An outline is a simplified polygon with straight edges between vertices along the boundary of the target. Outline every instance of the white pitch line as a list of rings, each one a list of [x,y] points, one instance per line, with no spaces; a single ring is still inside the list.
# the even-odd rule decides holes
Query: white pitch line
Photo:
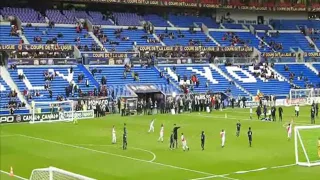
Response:
[[[130,146],[129,148],[132,149],[134,149],[146,152],[152,155],[153,157],[154,158],[149,161],[152,162],[156,159],[156,157],[155,153],[154,153],[151,151],[145,149],[133,147]],[[106,145],[90,144],[76,144],[74,145],[83,146],[93,146],[108,147],[116,147],[118,146],[110,145]]]
[[[250,172],[254,172],[266,170],[268,168],[258,168],[260,169],[256,169],[245,171],[241,171],[233,172],[236,174],[244,174]]]
[[[297,164],[287,164],[289,165],[276,166],[269,168],[272,169],[276,169],[288,167],[294,166]]]
[[[29,179],[16,175],[14,175],[12,176],[22,180],[29,180]],[[6,174],[10,176],[10,173],[2,170],[0,170],[0,172]]]
[[[26,138],[33,139],[45,142],[47,142],[73,148],[85,150],[98,153],[111,155],[120,157],[137,161],[144,162],[148,163],[162,166],[167,167],[173,168],[196,173],[211,176],[216,176],[215,174],[209,173],[191,169],[181,167],[172,165],[155,162],[152,162],[145,160],[122,155],[110,153],[93,149],[83,147],[69,144],[59,142],[41,138],[30,136],[25,135],[21,134],[15,134],[18,136],[24,137]],[[220,177],[222,178],[232,180],[240,180],[238,179],[237,179],[229,177]]]

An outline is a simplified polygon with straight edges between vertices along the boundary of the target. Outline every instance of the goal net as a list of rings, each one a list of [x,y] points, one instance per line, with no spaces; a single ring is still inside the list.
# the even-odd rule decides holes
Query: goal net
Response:
[[[92,178],[91,178],[78,174],[67,171],[53,167],[50,167],[48,168],[34,169],[31,174],[30,179],[31,180],[96,180]]]
[[[45,102],[37,102],[33,101],[32,104],[32,110],[31,108],[32,114],[31,112],[32,116],[30,123],[50,122],[63,121],[72,121],[74,117],[74,102],[71,100],[67,101],[63,101]]]
[[[302,105],[310,105],[314,102],[320,102],[320,88],[315,88],[317,89],[291,89],[290,92],[289,96],[289,100],[288,104],[291,105],[297,105],[295,104]]]
[[[296,164],[303,166],[309,166],[307,167],[315,166],[319,166],[320,164],[320,125],[316,125],[318,126],[296,126],[295,129],[295,148]]]

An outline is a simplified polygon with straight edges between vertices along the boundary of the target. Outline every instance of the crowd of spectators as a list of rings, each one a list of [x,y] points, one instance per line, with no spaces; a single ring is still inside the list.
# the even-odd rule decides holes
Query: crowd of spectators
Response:
[[[222,40],[225,41],[229,41],[231,46],[239,46],[237,45],[247,46],[251,43],[250,40],[244,40],[242,39],[238,36],[237,36],[235,32],[227,32],[222,36]]]

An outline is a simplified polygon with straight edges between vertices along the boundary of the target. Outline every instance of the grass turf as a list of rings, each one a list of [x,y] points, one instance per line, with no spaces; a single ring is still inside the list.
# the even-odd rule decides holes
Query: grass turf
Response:
[[[1,157],[0,170],[8,171],[12,165],[17,175],[24,177],[29,177],[33,169],[53,166],[100,180],[109,179],[194,179],[208,177],[207,179],[220,180],[226,179],[235,180],[267,180],[271,179],[310,180],[318,180],[320,176],[320,166],[309,168],[291,165],[296,162],[294,156],[294,140],[288,141],[285,127],[294,113],[294,107],[284,108],[284,115],[283,122],[262,122],[255,119],[249,120],[249,109],[227,109],[221,112],[217,111],[209,114],[205,113],[198,113],[175,115],[134,116],[128,117],[122,117],[115,115],[88,120],[79,121],[78,125],[67,123],[19,124],[4,124],[0,126],[1,144],[0,153]],[[169,136],[174,123],[181,127],[179,134],[183,132],[190,148],[190,152],[183,152],[181,148],[169,150]],[[305,125],[310,123],[310,107],[300,107],[301,116],[295,119],[296,125]],[[121,148],[122,142],[123,123],[127,123],[128,139],[128,150],[124,151]],[[226,130],[226,147],[221,149],[219,134],[222,128]],[[157,142],[161,123],[165,126],[165,143]],[[118,144],[111,145],[111,134],[112,124],[116,127]],[[253,135],[253,147],[249,147],[246,134],[248,127],[252,127]],[[206,134],[206,144],[204,152],[200,147],[200,134],[203,129]],[[242,126],[240,138],[235,136],[236,125],[237,119],[241,121]],[[147,133],[151,118],[155,118],[155,133]],[[304,137],[318,138],[319,134],[315,133]],[[283,165],[291,166],[281,168],[271,168]],[[8,176],[1,173],[1,180]],[[227,174],[227,176],[215,176]],[[320,124],[318,118],[316,123]],[[257,171],[247,171],[257,169]]]

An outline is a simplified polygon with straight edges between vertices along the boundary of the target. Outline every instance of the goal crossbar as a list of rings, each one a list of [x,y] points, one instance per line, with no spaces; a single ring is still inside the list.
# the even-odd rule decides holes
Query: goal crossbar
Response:
[[[55,173],[64,174],[62,175],[67,176],[75,180],[97,180],[92,178],[91,178],[78,174],[70,172],[65,170],[50,166],[51,167],[45,168],[34,169],[31,174],[30,179],[31,180],[36,180],[35,176],[37,176],[37,174],[44,172],[49,174],[48,180],[53,180],[57,179],[54,174]],[[46,180],[48,179],[44,179],[42,180]]]

